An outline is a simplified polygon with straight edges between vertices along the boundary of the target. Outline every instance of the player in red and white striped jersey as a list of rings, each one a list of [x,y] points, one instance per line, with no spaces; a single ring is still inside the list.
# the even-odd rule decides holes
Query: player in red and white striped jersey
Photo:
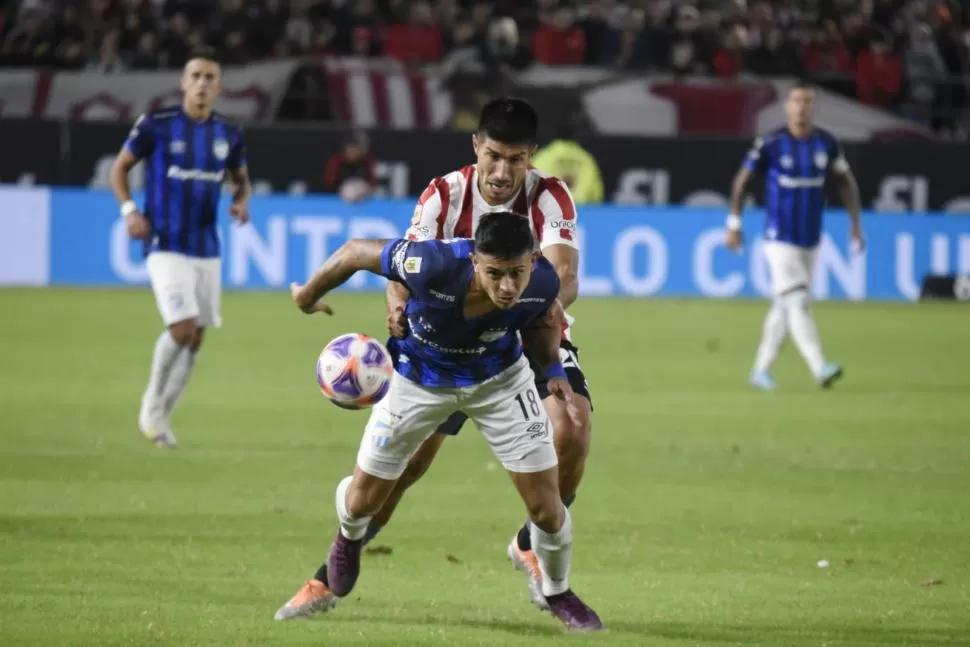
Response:
[[[566,309],[577,299],[578,242],[575,204],[566,184],[530,166],[536,147],[538,118],[533,108],[523,100],[498,99],[485,106],[472,144],[478,162],[433,180],[420,198],[406,236],[412,240],[471,238],[481,215],[491,211],[510,211],[530,218],[541,253],[555,266],[561,282],[559,300]],[[571,343],[570,328],[573,320],[567,313],[560,346],[560,357],[573,391],[580,425],[572,420],[562,402],[548,392],[543,369],[533,364],[537,389],[553,425],[554,440],[559,460],[560,493],[567,508],[572,502],[583,473],[589,448],[592,408],[588,386],[578,360],[579,350]],[[429,437],[411,458],[410,464],[381,511],[371,520],[365,541],[370,541],[387,522],[405,491],[419,479],[429,467],[446,437],[457,434],[467,418],[458,412]],[[280,620],[330,609],[337,602],[329,591],[325,564],[308,584],[276,614]],[[542,574],[531,548],[530,528],[526,522],[509,545],[508,556],[526,576],[533,602],[542,609],[549,608],[542,593]],[[392,335],[404,338],[409,327],[403,310],[409,293],[395,282],[387,284],[388,325]],[[528,502],[528,492],[521,492]]]

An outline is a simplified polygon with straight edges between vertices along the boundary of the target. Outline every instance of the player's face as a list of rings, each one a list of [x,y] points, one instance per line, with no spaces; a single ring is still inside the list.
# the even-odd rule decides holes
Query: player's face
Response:
[[[815,96],[812,90],[799,88],[791,91],[786,101],[785,108],[788,121],[791,124],[803,127],[811,124],[814,116],[815,104]]]
[[[219,64],[203,59],[193,59],[188,62],[184,68],[181,83],[181,89],[187,101],[196,106],[208,109],[212,106],[221,89],[221,74]]]
[[[517,259],[506,260],[485,254],[473,254],[472,258],[478,281],[493,303],[499,308],[505,310],[512,308],[528,285],[531,277],[533,265],[539,254],[530,252]]]
[[[526,144],[512,145],[499,142],[487,137],[479,139],[477,135],[473,135],[473,147],[477,157],[477,165],[479,176],[479,189],[486,202],[493,205],[504,204],[513,198],[522,186],[534,151],[534,146]]]

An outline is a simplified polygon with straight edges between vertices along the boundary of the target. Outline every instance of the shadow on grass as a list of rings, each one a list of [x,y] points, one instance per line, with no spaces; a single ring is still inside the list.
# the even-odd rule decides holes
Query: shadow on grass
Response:
[[[970,644],[970,630],[867,626],[739,624],[697,624],[667,621],[651,622],[611,621],[606,619],[607,635],[631,635],[646,638],[661,638],[693,644],[716,643],[789,645],[920,645],[929,647]],[[325,622],[406,625],[424,625],[488,630],[522,636],[557,636],[565,633],[549,616],[537,617],[533,622],[453,615],[395,616],[362,615],[344,616],[333,614],[314,621]]]

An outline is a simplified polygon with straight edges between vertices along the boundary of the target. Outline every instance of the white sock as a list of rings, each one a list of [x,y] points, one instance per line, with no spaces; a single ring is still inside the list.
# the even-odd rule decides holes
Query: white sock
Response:
[[[162,405],[167,414],[174,410],[177,402],[188,382],[195,364],[198,352],[187,348],[182,352],[178,354],[172,366],[162,394]]]
[[[347,539],[354,541],[362,540],[367,532],[367,528],[372,518],[371,516],[356,518],[350,514],[347,508],[346,501],[347,492],[352,482],[352,476],[346,476],[338,485],[336,492],[336,508],[339,521],[341,534]]]
[[[155,346],[152,363],[149,383],[143,398],[143,412],[151,414],[159,413],[162,403],[162,397],[170,376],[172,368],[178,356],[185,348],[177,343],[167,330],[164,330],[158,339]]]
[[[756,357],[754,370],[759,373],[769,371],[779,354],[788,332],[787,327],[787,318],[784,306],[777,300],[773,302],[764,320],[762,335]]]
[[[818,331],[810,312],[809,301],[809,296],[806,290],[800,290],[784,296],[790,332],[795,343],[813,375],[817,377],[820,373],[824,364],[824,358]]]
[[[563,593],[569,589],[568,578],[572,544],[572,523],[568,509],[564,508],[565,515],[562,527],[555,533],[548,533],[537,527],[534,523],[530,522],[530,530],[532,549],[537,558],[542,576],[542,592],[545,597]]]

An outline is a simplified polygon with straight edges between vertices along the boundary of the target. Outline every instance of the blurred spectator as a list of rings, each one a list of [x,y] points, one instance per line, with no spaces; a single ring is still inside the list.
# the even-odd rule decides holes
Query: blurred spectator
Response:
[[[408,8],[408,23],[392,25],[384,34],[384,53],[389,57],[409,63],[426,63],[440,60],[443,55],[443,41],[441,29],[435,22],[430,4],[423,1],[416,1]]]
[[[783,31],[778,27],[774,27],[767,32],[765,39],[760,46],[751,52],[748,58],[748,66],[750,71],[758,75],[769,76],[797,76],[802,74],[803,68],[797,52],[792,43],[786,40]]]
[[[887,108],[894,105],[899,97],[902,84],[902,66],[899,57],[891,51],[889,44],[881,37],[876,37],[871,41],[869,50],[860,54],[857,60],[855,74],[858,99],[864,103],[878,107]]]
[[[540,150],[533,156],[532,163],[535,167],[562,180],[569,187],[576,204],[601,204],[604,196],[604,188],[600,169],[594,157],[575,140],[575,133],[571,125],[567,124],[560,127],[554,140]]]
[[[745,65],[747,34],[746,28],[738,24],[724,36],[724,45],[714,54],[712,65],[717,76],[726,79],[736,78],[743,70]]]
[[[703,46],[705,39],[698,33],[699,23],[699,12],[692,6],[685,5],[677,8],[674,20],[674,27],[670,45],[667,67],[678,76],[708,74],[710,57],[704,50]]]
[[[813,73],[824,74],[848,74],[851,70],[851,59],[849,51],[840,41],[835,24],[830,22],[824,27],[813,34],[810,41],[803,51],[803,63],[806,70]]]
[[[327,160],[323,180],[324,190],[329,193],[338,193],[347,201],[354,202],[366,199],[375,188],[376,180],[374,160],[369,151],[369,143],[365,134],[357,132],[349,136],[342,151],[334,154]]]
[[[149,32],[142,34],[139,40],[136,51],[131,55],[129,67],[134,70],[147,70],[158,69],[161,65],[161,59],[158,52],[158,42],[155,34]]]
[[[922,23],[913,27],[909,44],[904,54],[905,73],[907,82],[907,95],[904,107],[904,114],[915,121],[926,125],[930,125],[938,87],[946,82],[946,70],[935,41],[932,29],[927,25]]]
[[[183,13],[175,13],[171,18],[162,38],[161,51],[163,63],[166,67],[177,68],[184,66],[189,52],[188,41],[190,26],[187,16]]]
[[[584,62],[586,53],[586,45],[584,32],[575,25],[575,12],[571,7],[561,6],[553,13],[551,18],[542,24],[536,32],[533,39],[534,56],[536,61],[548,65],[579,65]]]
[[[112,30],[103,37],[99,45],[98,56],[96,60],[92,62],[89,69],[97,70],[103,73],[114,73],[123,71],[125,68],[121,60],[118,49],[118,45],[120,38],[120,32],[117,30]]]

